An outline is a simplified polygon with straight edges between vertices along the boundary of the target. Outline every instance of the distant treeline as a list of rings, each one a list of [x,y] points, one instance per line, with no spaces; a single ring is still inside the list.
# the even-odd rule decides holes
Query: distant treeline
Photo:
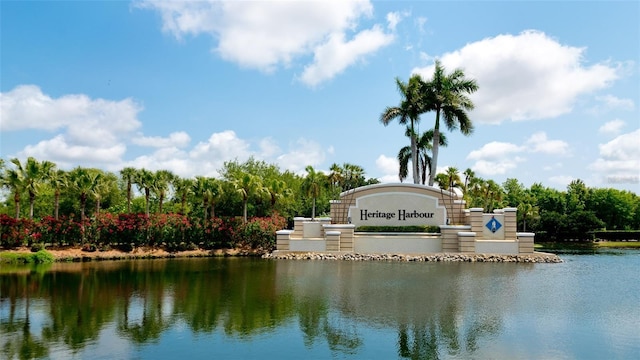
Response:
[[[125,168],[117,173],[97,169],[78,167],[68,171],[58,169],[55,163],[28,158],[24,164],[14,158],[7,164],[0,158],[0,179],[2,187],[0,210],[2,216],[2,246],[16,246],[7,239],[17,226],[35,232],[21,237],[17,242],[56,244],[78,242],[93,244],[120,244],[126,236],[113,232],[126,226],[118,222],[128,223],[142,216],[134,244],[176,244],[215,247],[243,244],[265,247],[273,246],[276,234],[256,242],[236,234],[251,234],[247,227],[271,228],[282,223],[283,228],[296,216],[314,217],[318,214],[326,215],[329,210],[329,200],[338,198],[342,191],[379,182],[375,179],[366,179],[364,168],[353,164],[332,164],[328,175],[309,166],[304,176],[281,170],[275,165],[253,159],[243,162],[227,161],[216,177],[198,176],[186,179],[166,170],[151,171],[146,169]],[[469,207],[481,207],[487,212],[506,207],[517,207],[518,231],[536,231],[536,240],[592,239],[613,239],[616,235],[603,235],[602,230],[640,230],[640,197],[634,193],[610,188],[589,188],[580,180],[572,181],[563,192],[537,183],[526,189],[517,179],[508,179],[502,184],[477,177],[469,168],[461,174],[454,167],[436,176],[436,183],[443,189],[458,189]],[[42,229],[53,224],[72,228],[69,233],[53,235]],[[217,235],[207,240],[202,229],[217,227]],[[180,233],[169,227],[183,224]],[[226,232],[228,227],[234,227],[234,235]],[[106,228],[104,221],[112,221]],[[257,221],[263,225],[249,225]]]

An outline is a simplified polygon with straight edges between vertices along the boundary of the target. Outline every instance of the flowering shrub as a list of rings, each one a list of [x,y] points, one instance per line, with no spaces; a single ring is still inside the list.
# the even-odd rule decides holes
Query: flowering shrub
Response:
[[[286,219],[278,214],[275,214],[269,217],[259,218],[252,218],[245,224],[239,227],[239,245],[249,246],[252,248],[259,248],[267,250],[271,250],[275,248],[276,240],[276,231],[283,229],[286,225]]]
[[[5,248],[9,249],[24,246],[29,246],[41,236],[35,231],[35,224],[32,220],[26,219],[16,219],[7,215],[0,214],[0,245]]]
[[[262,218],[251,218],[245,225],[240,217],[215,218],[206,220],[192,219],[180,214],[153,214],[149,216],[142,214],[119,214],[103,213],[91,218],[87,218],[83,224],[72,216],[61,217],[57,220],[49,216],[37,221],[22,219],[17,220],[9,216],[0,214],[0,246],[4,248],[12,248],[37,244],[45,244],[54,246],[79,245],[93,249],[105,246],[131,247],[146,246],[163,247],[169,250],[182,250],[199,247],[203,249],[230,248],[241,246],[271,250],[275,245],[276,231],[286,226],[286,219],[278,214]]]

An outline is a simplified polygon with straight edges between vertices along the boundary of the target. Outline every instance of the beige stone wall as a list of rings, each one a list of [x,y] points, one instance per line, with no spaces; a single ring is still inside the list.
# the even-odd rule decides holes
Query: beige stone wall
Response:
[[[429,196],[437,199],[439,206],[445,206],[447,213],[447,217],[458,224],[466,224],[466,218],[464,211],[466,204],[454,193],[447,191],[442,191],[438,188],[422,185],[399,183],[394,184],[378,184],[366,186],[344,192],[341,195],[340,200],[336,201],[332,201],[330,209],[331,213],[332,223],[347,223],[347,216],[349,207],[355,206],[357,198],[370,195],[386,193],[410,193]]]

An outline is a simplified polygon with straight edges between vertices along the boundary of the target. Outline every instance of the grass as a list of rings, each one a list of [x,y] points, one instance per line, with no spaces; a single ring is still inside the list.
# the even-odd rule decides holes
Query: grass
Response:
[[[627,248],[640,249],[640,241],[600,241],[595,243],[594,243],[596,247],[601,248]]]
[[[600,241],[596,242],[592,241],[583,241],[579,242],[554,242],[534,243],[534,249],[547,249],[570,250],[582,250],[580,249],[592,250],[601,248],[620,249],[640,249],[640,241]]]
[[[53,263],[55,260],[54,256],[49,252],[45,250],[41,250],[34,253],[20,252],[15,253],[13,252],[0,252],[0,263],[19,264],[46,264]]]

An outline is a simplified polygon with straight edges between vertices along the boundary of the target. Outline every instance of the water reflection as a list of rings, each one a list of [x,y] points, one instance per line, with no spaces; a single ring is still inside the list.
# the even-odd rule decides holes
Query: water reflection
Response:
[[[509,318],[522,307],[520,278],[535,268],[534,264],[497,264],[299,261],[248,259],[173,259],[55,264],[45,271],[25,270],[0,273],[0,349],[3,358],[27,358],[60,357],[65,354],[82,357],[87,348],[101,345],[109,346],[104,334],[112,332],[120,340],[131,345],[135,353],[122,356],[144,358],[144,349],[153,346],[173,347],[188,354],[199,341],[216,341],[231,347],[231,339],[240,340],[248,347],[267,338],[279,342],[270,346],[303,348],[305,353],[289,353],[293,358],[310,354],[366,357],[373,356],[419,359],[484,357],[487,346],[505,331],[505,316]],[[189,342],[171,335],[184,328],[197,339]],[[290,335],[292,324],[297,334]]]

